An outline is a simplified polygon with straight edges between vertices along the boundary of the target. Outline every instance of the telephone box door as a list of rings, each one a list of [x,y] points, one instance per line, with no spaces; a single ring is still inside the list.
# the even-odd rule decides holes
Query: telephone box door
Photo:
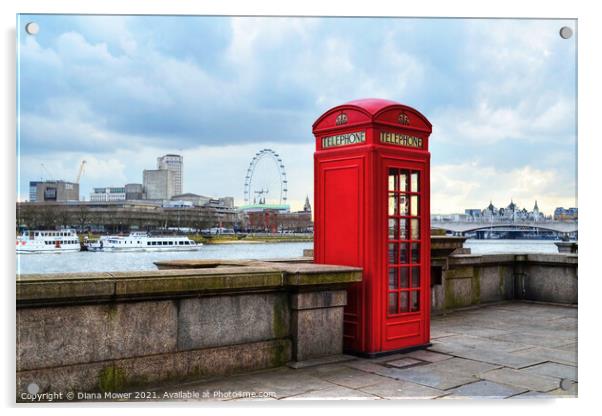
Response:
[[[386,261],[386,279],[383,296],[385,300],[383,309],[382,350],[396,350],[428,342],[428,323],[429,297],[428,268],[430,264],[430,256],[423,238],[428,235],[429,220],[424,216],[427,212],[425,204],[425,188],[424,184],[428,182],[423,164],[386,160],[381,171],[386,192],[380,193],[386,197]]]

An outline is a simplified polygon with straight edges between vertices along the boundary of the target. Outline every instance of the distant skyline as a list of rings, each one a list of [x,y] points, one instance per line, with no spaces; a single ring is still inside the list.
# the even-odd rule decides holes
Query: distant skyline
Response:
[[[237,204],[242,204],[244,175],[252,156],[266,146],[278,152],[286,165],[292,209],[302,209],[306,194],[313,198],[313,121],[330,107],[356,98],[375,97],[391,99],[418,108],[434,125],[430,142],[432,155],[431,207],[433,214],[461,212],[469,208],[483,208],[490,201],[511,201],[529,209],[536,199],[541,210],[549,215],[557,206],[576,207],[576,70],[575,66],[576,36],[564,41],[557,33],[562,26],[576,27],[571,20],[337,18],[272,18],[20,15],[18,31],[20,167],[18,190],[21,200],[28,197],[28,181],[43,179],[75,180],[81,159],[87,161],[79,192],[88,199],[92,188],[142,182],[142,170],[154,168],[157,157],[171,152],[184,156],[184,191],[211,196],[234,196]],[[24,25],[35,20],[41,28],[36,36],[26,35]],[[42,162],[55,177],[49,179]]]

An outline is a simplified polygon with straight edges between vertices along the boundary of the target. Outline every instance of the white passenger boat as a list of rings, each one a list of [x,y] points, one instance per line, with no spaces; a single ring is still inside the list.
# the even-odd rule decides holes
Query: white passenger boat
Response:
[[[98,241],[87,245],[88,251],[191,251],[198,250],[202,244],[194,241],[184,236],[150,236],[144,232],[133,232],[126,236],[101,236]]]
[[[81,248],[79,239],[75,230],[40,230],[24,231],[22,235],[18,236],[16,240],[16,249],[17,253],[54,253],[80,251]]]

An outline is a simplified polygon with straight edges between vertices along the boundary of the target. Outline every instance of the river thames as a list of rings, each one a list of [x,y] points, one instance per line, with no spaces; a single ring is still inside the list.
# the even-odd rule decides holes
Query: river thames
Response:
[[[99,272],[122,271],[156,270],[155,261],[182,259],[270,259],[300,257],[304,249],[313,248],[313,242],[292,242],[290,243],[259,243],[219,244],[204,245],[198,251],[172,252],[77,252],[54,254],[27,254],[17,255],[17,274],[76,272]],[[473,254],[502,253],[558,253],[553,241],[545,240],[467,240],[463,247],[470,248]]]

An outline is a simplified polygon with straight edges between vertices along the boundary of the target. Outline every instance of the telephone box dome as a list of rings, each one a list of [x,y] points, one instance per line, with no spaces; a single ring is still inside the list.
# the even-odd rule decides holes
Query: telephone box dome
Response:
[[[334,107],[327,111],[314,122],[313,127],[313,133],[321,131],[340,128],[370,122],[390,124],[412,130],[422,131],[429,134],[432,130],[432,126],[428,119],[418,111],[413,108],[391,100],[376,98],[367,98],[354,100]]]

